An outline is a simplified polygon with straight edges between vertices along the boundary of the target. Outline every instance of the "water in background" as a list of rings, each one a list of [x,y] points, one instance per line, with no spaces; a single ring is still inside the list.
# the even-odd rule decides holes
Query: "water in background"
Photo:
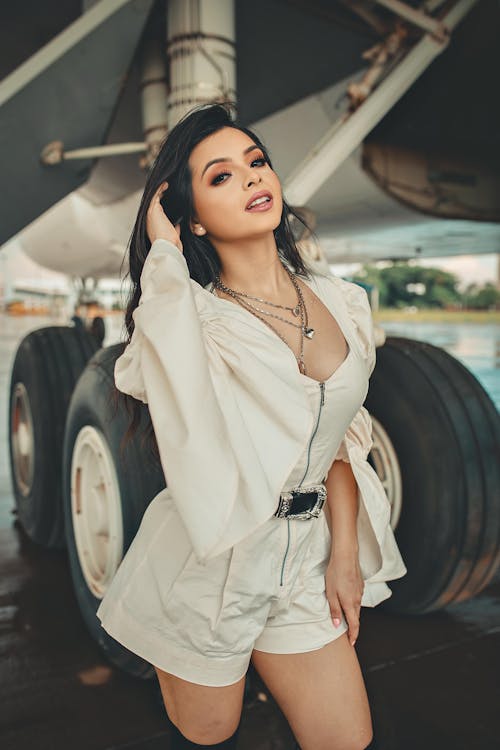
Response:
[[[402,336],[430,343],[443,348],[468,368],[475,376],[486,390],[500,412],[500,326],[493,323],[483,324],[478,323],[426,322],[379,322],[387,335]]]
[[[424,341],[442,347],[468,367],[484,387],[500,412],[500,326],[490,323],[406,322],[380,322],[387,335],[397,335]],[[0,371],[6,378],[19,341],[29,330],[49,325],[65,325],[69,322],[64,315],[60,318],[26,317],[17,318],[0,313]],[[124,339],[123,315],[119,313],[105,318],[106,332],[104,345],[110,345]]]

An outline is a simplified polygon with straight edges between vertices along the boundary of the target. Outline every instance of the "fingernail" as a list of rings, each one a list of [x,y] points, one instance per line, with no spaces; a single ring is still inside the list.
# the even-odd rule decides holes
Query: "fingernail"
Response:
[[[335,627],[339,627],[341,620],[338,618],[333,618],[333,622]]]

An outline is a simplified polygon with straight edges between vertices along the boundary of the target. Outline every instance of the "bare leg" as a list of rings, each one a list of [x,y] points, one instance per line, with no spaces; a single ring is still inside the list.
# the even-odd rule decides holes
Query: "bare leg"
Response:
[[[347,632],[317,651],[295,654],[274,654],[253,650],[252,662],[286,717],[302,750],[364,750],[372,739],[372,726],[369,705],[363,678],[355,650],[348,641]]]
[[[224,741],[234,733],[240,721],[242,709],[245,677],[231,685],[220,687],[210,687],[189,682],[155,667],[167,714],[172,722],[186,738],[192,742],[209,745]]]

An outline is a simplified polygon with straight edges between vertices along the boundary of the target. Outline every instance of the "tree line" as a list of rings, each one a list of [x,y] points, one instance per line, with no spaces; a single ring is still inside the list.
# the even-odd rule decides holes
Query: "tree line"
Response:
[[[426,308],[496,310],[500,309],[500,290],[491,281],[483,284],[469,283],[461,290],[459,286],[460,280],[456,275],[439,268],[412,265],[406,259],[381,268],[368,263],[356,274],[348,278],[368,287],[374,286],[378,289],[379,299],[379,307],[393,307],[400,308],[411,306]]]

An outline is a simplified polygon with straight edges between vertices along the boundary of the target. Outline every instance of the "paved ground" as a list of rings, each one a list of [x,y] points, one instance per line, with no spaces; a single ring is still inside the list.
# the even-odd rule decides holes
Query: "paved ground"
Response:
[[[6,404],[11,361],[21,330],[3,327],[0,342],[0,661],[0,745],[3,750],[169,750],[169,727],[154,682],[134,679],[109,666],[85,628],[79,612],[64,552],[48,552],[32,544],[16,522],[7,461]],[[397,618],[383,613],[379,608],[362,610],[361,632],[356,646],[368,689],[376,733],[381,750],[497,750],[500,746],[500,576],[474,600],[423,617]],[[284,718],[254,672],[250,671],[239,747],[243,750],[292,750],[294,743]]]

